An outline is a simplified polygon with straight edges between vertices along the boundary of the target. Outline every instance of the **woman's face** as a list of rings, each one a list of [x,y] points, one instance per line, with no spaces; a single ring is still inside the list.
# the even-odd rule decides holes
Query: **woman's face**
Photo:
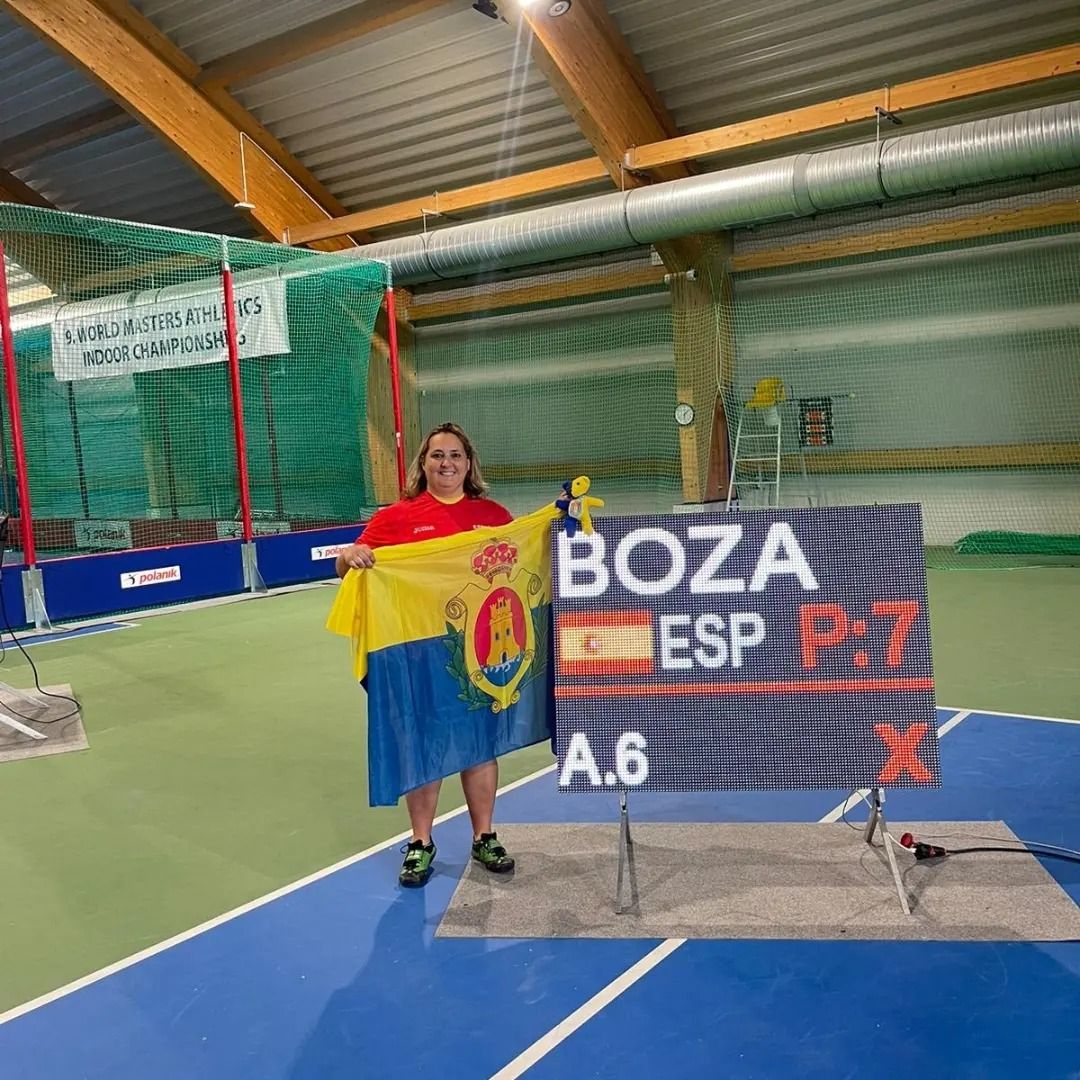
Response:
[[[454,434],[447,432],[439,432],[430,440],[423,464],[423,468],[429,490],[435,495],[445,499],[454,498],[463,494],[464,484],[470,468],[470,463],[460,439]]]

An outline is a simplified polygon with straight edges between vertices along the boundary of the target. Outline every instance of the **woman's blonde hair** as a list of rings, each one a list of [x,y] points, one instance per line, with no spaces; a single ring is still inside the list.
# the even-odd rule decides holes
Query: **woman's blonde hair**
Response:
[[[487,494],[488,488],[483,478],[479,462],[474,448],[468,436],[460,426],[450,421],[439,425],[430,431],[425,438],[418,453],[409,467],[404,494],[406,498],[415,498],[427,489],[427,479],[423,466],[433,437],[439,434],[452,434],[460,441],[469,461],[469,469],[464,482],[464,492],[471,497],[479,497]]]

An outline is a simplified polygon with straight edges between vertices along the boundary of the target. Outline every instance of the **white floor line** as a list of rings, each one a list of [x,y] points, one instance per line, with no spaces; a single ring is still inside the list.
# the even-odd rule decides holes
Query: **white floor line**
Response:
[[[125,621],[109,620],[113,625],[108,625],[104,623],[89,627],[69,628],[55,628],[47,633],[49,640],[39,640],[43,635],[34,635],[21,631],[17,632],[19,643],[28,648],[51,644],[58,644],[87,637],[129,629],[136,628],[137,624]],[[0,633],[0,653],[8,649],[18,648],[13,641],[6,641]],[[74,635],[69,638],[64,635]],[[90,631],[81,633],[78,631]]]
[[[492,1076],[489,1080],[516,1080],[620,995],[684,944],[687,939],[667,939],[600,991]],[[842,814],[859,803],[862,796],[870,794],[868,790],[855,793],[817,821],[822,824],[838,821]],[[939,738],[950,731],[970,715],[971,710],[960,710],[937,729]]]
[[[182,943],[223,924],[407,840],[411,837],[411,830],[407,830],[347,858],[192,928],[107,966],[57,989],[0,1014],[0,1025],[4,1024]],[[551,764],[498,789],[497,795],[504,795],[526,784],[553,772],[557,765]],[[437,817],[434,824],[439,825],[466,812],[467,807],[463,805]]]
[[[937,734],[938,738],[941,738],[974,712],[976,710],[958,710],[952,717],[943,724],[938,727]]]
[[[142,620],[157,616],[229,605],[296,593],[335,587],[338,583],[336,577],[272,588],[265,593],[245,592],[191,601],[162,607],[142,609],[124,614],[107,614],[86,619],[64,620],[53,623],[51,629],[37,630],[33,628],[25,628],[18,631],[19,638],[25,643],[37,636],[91,628],[110,623],[120,624],[125,628],[136,628]]]
[[[1066,724],[1080,725],[1080,719],[1074,719],[1026,714],[1020,714],[977,708],[966,710],[967,714],[975,713],[983,715]],[[946,705],[938,708],[947,709]]]
[[[162,607],[142,609],[119,615],[104,615],[84,620],[65,620],[62,625],[63,630],[78,629],[94,626],[104,622],[130,622],[157,616],[241,603],[295,593],[336,586],[338,580],[334,578],[272,588],[265,593],[244,592],[186,602]],[[54,631],[62,628],[60,624],[54,624]]]
[[[685,943],[685,939],[667,939],[638,961],[492,1076],[490,1080],[515,1080],[540,1060]]]

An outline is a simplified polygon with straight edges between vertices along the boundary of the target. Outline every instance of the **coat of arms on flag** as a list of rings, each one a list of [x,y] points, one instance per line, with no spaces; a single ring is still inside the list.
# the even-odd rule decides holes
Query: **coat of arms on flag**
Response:
[[[445,642],[452,656],[448,669],[460,686],[462,698],[470,709],[486,707],[497,714],[520,700],[519,688],[541,675],[546,667],[548,608],[543,602],[543,582],[537,574],[518,566],[519,550],[509,538],[495,538],[476,551],[471,561],[472,574],[481,581],[472,581],[446,603],[447,635]]]

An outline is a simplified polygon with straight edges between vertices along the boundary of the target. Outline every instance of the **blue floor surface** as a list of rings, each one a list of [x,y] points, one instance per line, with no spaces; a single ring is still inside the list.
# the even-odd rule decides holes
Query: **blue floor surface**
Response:
[[[404,892],[395,884],[401,854],[386,849],[0,1026],[0,1076],[22,1080],[224,1078],[446,1077],[455,1080],[490,1077],[655,947],[657,941],[435,939],[435,931],[465,865],[470,835],[464,814],[437,827],[437,872],[424,890]],[[538,1061],[529,1077],[851,1077],[872,1071],[877,1076],[1063,1079],[1080,1076],[1080,944],[739,941],[689,941]],[[1080,802],[1075,793],[1080,727],[973,713],[946,735],[942,744],[944,789],[890,793],[888,809],[895,820],[1003,820],[1021,837],[1073,847],[1080,841]],[[847,794],[835,792],[632,797],[633,816],[641,821],[817,821]],[[500,822],[615,821],[617,797],[559,794],[552,772],[499,797]],[[1047,859],[1046,868],[1080,901],[1080,865]]]

